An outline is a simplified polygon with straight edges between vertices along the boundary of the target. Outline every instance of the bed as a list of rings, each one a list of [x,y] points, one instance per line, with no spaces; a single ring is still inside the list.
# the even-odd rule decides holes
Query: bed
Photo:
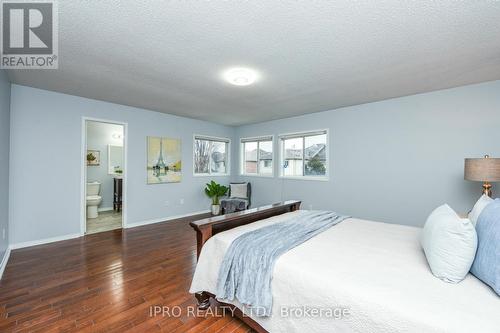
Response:
[[[493,290],[470,274],[459,284],[445,283],[432,275],[418,240],[421,229],[413,227],[349,218],[289,251],[279,258],[274,268],[272,284],[273,308],[271,317],[243,316],[243,306],[236,301],[223,300],[222,304],[236,309],[236,314],[258,332],[500,332],[500,299]],[[246,232],[279,222],[304,212],[299,210],[300,202],[290,201],[248,211],[196,222],[191,225],[197,230],[199,259],[189,292],[195,293],[201,308],[207,307],[210,296],[214,299],[219,268],[226,251],[233,240]],[[319,314],[306,316],[306,309],[345,311],[342,317]],[[303,309],[303,313],[289,309]]]

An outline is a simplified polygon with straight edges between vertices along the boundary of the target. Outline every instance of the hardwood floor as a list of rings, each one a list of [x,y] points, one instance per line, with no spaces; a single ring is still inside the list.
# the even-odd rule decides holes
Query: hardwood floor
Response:
[[[0,284],[0,332],[208,332],[251,332],[243,322],[228,315],[224,316],[213,306],[202,316],[191,316],[189,310],[197,304],[194,298],[188,291],[196,262],[196,244],[195,235],[188,222],[207,216],[200,216],[123,230],[116,230],[90,235],[77,239],[32,247],[13,251]],[[164,315],[151,316],[152,306],[170,307],[172,316]]]

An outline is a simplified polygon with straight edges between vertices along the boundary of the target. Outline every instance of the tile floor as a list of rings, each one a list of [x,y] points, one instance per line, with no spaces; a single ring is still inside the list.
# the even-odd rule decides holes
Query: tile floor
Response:
[[[122,226],[122,212],[110,211],[102,211],[104,212],[99,212],[99,216],[94,219],[87,219],[87,234],[92,234],[116,229],[120,229]]]

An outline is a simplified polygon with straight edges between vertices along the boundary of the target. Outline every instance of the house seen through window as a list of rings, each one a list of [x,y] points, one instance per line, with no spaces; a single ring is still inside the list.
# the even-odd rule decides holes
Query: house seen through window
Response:
[[[259,137],[261,138],[241,139],[242,161],[241,173],[248,175],[256,175],[273,176],[273,137]]]
[[[280,176],[285,177],[299,177],[326,178],[328,173],[327,134],[327,130],[314,132],[291,134],[280,136],[281,164]]]

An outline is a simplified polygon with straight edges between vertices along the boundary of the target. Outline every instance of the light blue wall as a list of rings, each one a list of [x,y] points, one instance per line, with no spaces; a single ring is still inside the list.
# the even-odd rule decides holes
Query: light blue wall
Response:
[[[101,118],[128,123],[128,224],[210,209],[210,202],[203,192],[204,183],[212,178],[192,176],[192,147],[193,133],[233,138],[234,128],[201,121],[158,113],[145,110],[16,85],[12,85],[11,142],[11,224],[10,235],[12,244],[80,233],[81,150],[82,116]],[[146,185],[146,136],[162,136],[182,138],[183,179],[181,183]],[[220,182],[229,183],[229,177],[214,177]],[[180,205],[180,198],[186,201]],[[165,206],[167,200],[171,205]]]
[[[9,217],[9,170],[10,130],[10,83],[4,70],[0,70],[0,263],[9,244],[8,233],[8,229],[9,225],[8,221]],[[2,237],[5,232],[5,238]]]
[[[239,171],[238,138],[281,133],[329,128],[330,138],[330,181],[322,182],[246,177],[214,177],[223,184],[232,179],[249,179],[253,185],[253,202],[255,206],[286,199],[302,199],[306,208],[331,209],[358,217],[393,223],[421,226],[432,209],[446,201],[459,212],[467,211],[479,195],[481,185],[463,181],[463,158],[487,153],[500,157],[500,81],[423,94],[280,120],[234,128],[155,112],[16,85],[12,85],[11,97],[10,242],[14,244],[80,233],[81,134],[82,116],[127,122],[129,126],[128,192],[129,200],[128,224],[163,218],[209,209],[210,202],[201,189],[210,178],[192,176],[192,138],[194,133],[232,138],[232,175]],[[146,185],[146,136],[168,136],[182,138],[183,182],[176,184]],[[179,204],[182,197],[186,204]]]
[[[114,182],[114,175],[109,175],[108,164],[108,145],[123,145],[123,139],[115,139],[112,137],[113,133],[123,133],[123,126],[113,124],[89,121],[87,124],[87,149],[100,151],[100,165],[96,166],[87,166],[87,181],[90,182],[98,181],[101,185],[99,194],[102,198],[102,201],[98,208],[101,210],[108,210],[113,208]],[[122,163],[122,168],[124,167]]]
[[[275,151],[278,152],[277,136],[281,133],[322,129],[328,128],[330,139],[330,178],[328,182],[298,180],[282,180],[278,178],[238,177],[252,182],[254,206],[286,199],[301,199],[304,208],[329,209],[363,218],[407,225],[422,226],[431,210],[444,203],[448,203],[459,212],[467,212],[480,194],[481,184],[463,181],[463,158],[468,157],[480,157],[486,153],[500,157],[500,81],[491,82],[395,99],[240,127],[236,131],[236,138],[275,134]],[[235,154],[233,164],[237,164],[239,156]],[[500,184],[496,184],[496,193],[500,193]]]

